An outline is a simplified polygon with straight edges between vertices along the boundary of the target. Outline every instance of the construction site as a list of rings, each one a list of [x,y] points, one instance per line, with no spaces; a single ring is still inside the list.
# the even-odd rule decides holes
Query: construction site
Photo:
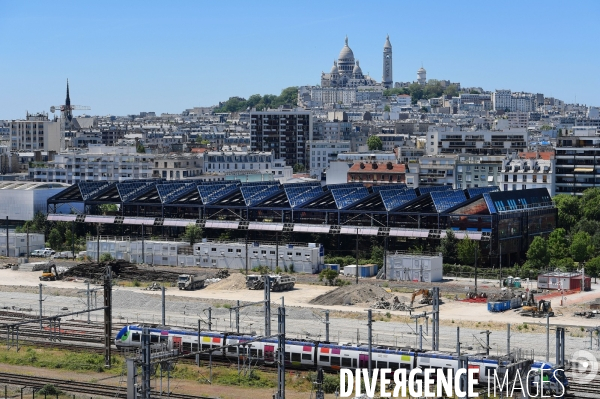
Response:
[[[550,291],[536,288],[535,282],[494,281],[453,278],[434,284],[366,278],[341,277],[341,286],[327,286],[315,275],[298,274],[266,277],[221,269],[162,267],[135,265],[122,261],[80,263],[54,260],[53,267],[29,267],[10,262],[0,271],[2,316],[7,338],[7,354],[29,346],[94,352],[111,353],[118,363],[102,381],[125,397],[169,395],[177,397],[234,398],[245,396],[250,389],[255,397],[334,398],[338,389],[332,359],[325,363],[315,359],[314,368],[297,363],[293,356],[279,360],[276,349],[272,361],[243,345],[232,357],[225,344],[235,347],[251,341],[255,347],[271,340],[276,348],[279,337],[284,337],[286,348],[294,341],[324,348],[331,344],[344,348],[359,348],[376,359],[381,348],[414,355],[415,366],[429,353],[440,352],[453,356],[468,355],[474,365],[484,356],[501,364],[519,364],[529,360],[564,366],[569,383],[569,394],[578,397],[598,397],[599,385],[577,383],[578,355],[582,350],[598,356],[599,346],[597,312],[600,302],[596,284],[591,284],[591,291]],[[94,328],[106,326],[105,301],[107,269],[110,273],[112,289],[110,295],[110,340],[100,334],[92,338]],[[139,344],[131,346],[122,338],[116,339],[124,328],[140,328],[139,334],[148,336],[149,354]],[[212,337],[213,347],[178,341],[177,334]],[[179,287],[180,276],[192,276],[203,285],[187,290]],[[67,377],[56,369],[40,369],[39,376],[57,380]],[[155,332],[172,336],[159,348],[152,344]],[[159,358],[157,365],[144,370],[144,362],[154,363]],[[134,372],[130,363],[140,365],[143,372]],[[96,377],[86,375],[77,377],[89,382]],[[0,373],[0,380],[8,383],[9,378]],[[214,349],[218,338],[223,349]],[[42,387],[29,382],[33,391]],[[14,327],[24,319],[29,323]]]

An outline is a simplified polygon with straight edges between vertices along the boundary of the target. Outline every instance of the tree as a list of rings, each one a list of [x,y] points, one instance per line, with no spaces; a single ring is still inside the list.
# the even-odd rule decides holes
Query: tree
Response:
[[[298,163],[293,166],[293,172],[296,173],[302,173],[306,171],[306,169],[304,165]]]
[[[570,254],[569,249],[569,244],[566,235],[565,229],[561,228],[557,228],[549,235],[547,243],[547,248],[549,255],[550,259],[550,263],[555,267],[557,261],[561,259]]]
[[[585,190],[581,199],[581,207],[582,215],[586,218],[590,220],[600,221],[600,188],[590,188]]]
[[[445,89],[443,94],[449,96],[453,97],[457,97],[458,95],[458,89],[456,85],[450,85]]]
[[[62,249],[62,244],[64,241],[64,239],[60,232],[58,228],[53,228],[50,232],[50,233],[48,237],[48,245],[55,250],[58,250]]]
[[[378,265],[382,267],[383,266],[384,258],[384,252],[383,247],[382,247],[378,245],[375,245],[371,247],[371,253],[370,262]]]
[[[591,238],[589,234],[583,231],[577,233],[573,236],[570,248],[570,252],[572,257],[575,262],[583,262],[589,259],[593,255],[594,251]]]
[[[324,269],[320,272],[319,277],[319,281],[327,280],[326,281],[326,286],[329,282],[329,285],[333,286],[335,278],[340,274],[336,271],[331,269]]]
[[[553,198],[556,205],[558,209],[558,227],[562,227],[569,233],[571,229],[577,222],[581,216],[581,210],[578,197],[565,194],[559,194]]]
[[[103,204],[99,207],[102,213],[105,214],[118,211],[118,208],[116,204]]]
[[[384,112],[390,112],[390,110],[391,110],[389,105],[385,105],[384,108]]]
[[[192,246],[199,240],[201,239],[202,235],[202,229],[195,224],[189,224],[186,228],[186,229],[182,236]]]
[[[137,142],[136,147],[136,152],[139,153],[146,153],[146,152],[145,148],[141,142]]]
[[[472,89],[471,89],[469,93],[472,94],[481,94],[478,90]]]
[[[450,263],[454,264],[458,263],[458,247],[459,241],[454,233],[450,228],[446,232],[446,237],[442,238],[438,250],[442,253],[443,257],[444,263]]]
[[[462,265],[474,266],[475,262],[476,255],[479,260],[480,258],[480,252],[477,241],[471,240],[468,236],[458,242],[458,257]]]
[[[369,151],[382,150],[383,148],[383,144],[381,140],[378,136],[374,135],[372,135],[367,139],[367,143]]]
[[[527,257],[529,266],[535,269],[539,269],[546,268],[550,261],[550,254],[548,250],[548,244],[546,240],[540,236],[536,236],[530,245],[527,253]]]
[[[591,277],[594,277],[595,281],[594,280],[595,284],[598,276],[599,276],[600,272],[600,257],[595,257],[586,262],[585,268],[585,272]]]

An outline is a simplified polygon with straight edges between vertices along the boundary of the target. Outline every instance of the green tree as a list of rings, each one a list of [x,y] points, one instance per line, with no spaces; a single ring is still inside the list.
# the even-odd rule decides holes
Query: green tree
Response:
[[[141,142],[137,142],[136,147],[136,152],[139,153],[146,153],[146,152],[145,148]]]
[[[558,260],[570,255],[569,248],[569,244],[566,235],[565,229],[561,228],[557,228],[549,235],[547,243],[547,247],[550,258],[550,262],[554,267]]]
[[[328,284],[332,286],[334,285],[334,282],[335,278],[340,274],[336,271],[331,269],[324,269],[320,272],[319,277],[319,281],[323,281],[324,280],[326,281],[326,285]]]
[[[55,228],[53,228],[50,232],[49,236],[48,237],[48,244],[53,250],[57,251],[62,249],[62,244],[64,241],[64,239],[59,229]]]
[[[589,276],[595,278],[595,284],[598,276],[599,278],[600,270],[600,257],[594,257],[587,261],[585,267],[585,271]]]
[[[409,91],[411,96],[411,100],[412,104],[416,104],[418,100],[424,98],[423,86],[422,86],[418,83],[412,83],[408,88]]]
[[[114,259],[110,253],[102,253],[100,257],[100,262],[106,262],[113,261]]]
[[[371,247],[371,253],[370,262],[376,264],[381,267],[383,266],[384,256],[384,248],[378,245],[375,245]]]
[[[367,139],[367,143],[369,151],[382,150],[383,148],[383,144],[381,140],[378,136],[374,135],[372,135]]]
[[[118,211],[118,208],[116,204],[103,204],[99,206],[101,212],[105,214]]]
[[[529,266],[535,269],[540,269],[545,268],[549,265],[550,259],[550,253],[548,250],[548,244],[546,240],[540,236],[536,236],[530,245],[527,253],[527,257]]]
[[[590,188],[585,190],[581,199],[581,205],[582,215],[586,218],[590,220],[600,221],[600,188]]]
[[[293,167],[293,172],[296,173],[302,173],[306,171],[305,165],[297,163]]]
[[[481,259],[479,247],[477,241],[471,240],[468,236],[458,242],[458,257],[462,265],[474,266],[475,262],[475,258],[477,255],[477,259]]]
[[[389,105],[385,105],[384,108],[384,112],[390,112],[390,107]]]
[[[553,199],[558,209],[558,227],[564,228],[568,233],[581,217],[581,210],[579,200],[577,197],[565,194],[558,194]]]
[[[195,224],[192,223],[187,226],[185,231],[182,236],[186,241],[190,243],[191,247],[192,246],[201,239],[202,235],[202,229]]]
[[[454,264],[458,263],[458,247],[459,241],[454,233],[450,228],[446,232],[446,236],[440,240],[440,245],[438,248],[439,252],[441,252],[443,256],[444,263],[449,263]]]
[[[444,90],[443,94],[449,96],[453,97],[457,97],[459,93],[458,94],[458,89],[456,85],[450,85]]]
[[[428,113],[429,111],[427,107],[423,106],[422,108],[421,106],[420,112],[423,113]]]
[[[472,89],[471,89],[469,93],[472,94],[481,94],[478,90]]]
[[[589,259],[593,255],[594,251],[591,238],[589,234],[583,231],[577,233],[573,236],[570,248],[570,252],[572,257],[575,262],[583,262]]]

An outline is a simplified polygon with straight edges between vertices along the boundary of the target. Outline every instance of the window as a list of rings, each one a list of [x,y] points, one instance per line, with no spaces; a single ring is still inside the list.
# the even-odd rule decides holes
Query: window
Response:
[[[389,364],[389,368],[393,371],[394,371],[399,368],[399,363],[390,362]]]
[[[275,255],[275,252],[277,251],[272,250],[271,252],[270,250],[270,255]]]
[[[228,253],[232,253],[233,251],[233,249],[232,248],[228,248]]]
[[[287,252],[288,257],[289,256],[292,256],[292,252]]]
[[[236,253],[241,253],[241,249],[236,249]]]
[[[352,359],[350,358],[344,357],[341,359],[342,365],[341,363],[342,367],[351,367],[352,365]]]
[[[295,254],[296,256],[300,256],[303,255],[299,252],[296,252]]]
[[[312,354],[308,354],[310,353],[304,354],[303,352],[302,356],[302,360],[306,360],[311,361],[312,359]]]
[[[212,252],[216,252],[217,249],[214,247],[212,248],[211,249]]]
[[[535,175],[532,175],[532,182],[536,183],[537,181],[537,175],[533,174]]]
[[[300,362],[301,360],[301,354],[299,353],[292,353],[291,356],[292,356],[291,359],[292,362]]]
[[[528,187],[524,184],[522,186],[523,191],[524,190]]]
[[[331,356],[331,365],[334,366],[340,366],[340,357],[338,356]]]
[[[228,347],[227,350],[228,353],[237,353],[237,347]]]
[[[329,357],[330,356],[320,355],[319,360],[320,362],[324,362],[329,363],[330,360]]]
[[[266,250],[261,250],[261,254],[266,254]]]
[[[138,333],[133,333],[132,336],[131,340],[134,342],[140,342],[140,334]]]
[[[543,180],[542,178],[543,183],[547,183],[547,175],[543,175]]]
[[[216,265],[217,264],[217,260],[216,259],[212,259],[211,262],[212,265]]]

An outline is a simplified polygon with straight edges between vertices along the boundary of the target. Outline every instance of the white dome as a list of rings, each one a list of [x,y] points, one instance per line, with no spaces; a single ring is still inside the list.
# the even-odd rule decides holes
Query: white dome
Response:
[[[339,60],[348,60],[353,62],[354,60],[354,56],[353,52],[348,45],[348,38],[346,37],[345,41],[345,45],[340,52],[339,56]]]
[[[426,71],[422,66],[418,71],[418,73],[425,73]]]
[[[331,69],[330,74],[338,74],[339,72],[336,62],[334,60],[334,63]]]
[[[353,74],[358,74],[362,75],[362,71],[359,65],[359,61],[357,59],[356,64],[353,70]]]

